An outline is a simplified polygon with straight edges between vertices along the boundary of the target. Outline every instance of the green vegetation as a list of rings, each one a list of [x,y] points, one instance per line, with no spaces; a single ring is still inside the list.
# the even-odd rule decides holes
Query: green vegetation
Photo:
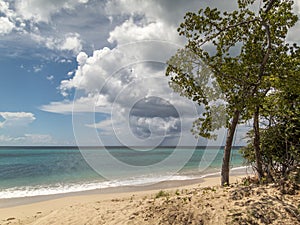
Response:
[[[300,183],[299,177],[300,173],[300,107],[300,90],[297,90],[298,93],[291,94],[292,91],[296,91],[291,88],[288,92],[278,91],[269,96],[267,100],[264,109],[265,113],[263,117],[267,123],[264,128],[260,130],[261,144],[262,166],[264,175],[271,181],[276,181],[282,178],[289,178],[293,180],[297,183]],[[243,147],[241,151],[248,163],[255,164],[255,157],[252,150],[254,145],[250,141],[247,146]],[[249,132],[248,135],[251,141],[253,138],[253,132]]]
[[[156,200],[158,198],[164,197],[168,198],[170,194],[169,193],[162,190],[160,190],[155,196]]]
[[[289,30],[299,19],[292,12],[293,0],[263,0],[259,10],[253,11],[254,0],[238,0],[238,10],[231,12],[221,12],[217,9],[200,9],[197,13],[189,12],[184,16],[185,20],[178,29],[179,34],[187,38],[187,44],[183,49],[179,49],[175,55],[169,60],[166,75],[171,77],[170,86],[177,92],[205,107],[205,112],[194,122],[193,133],[206,138],[214,138],[213,132],[224,125],[228,130],[222,165],[221,185],[229,184],[229,163],[233,139],[237,124],[249,121],[253,122],[253,129],[250,136],[252,140],[244,151],[244,156],[253,164],[260,180],[265,176],[265,172],[269,173],[269,166],[275,161],[274,167],[285,166],[285,172],[299,163],[299,121],[299,47],[295,44],[286,43],[286,37]],[[226,108],[221,104],[215,104],[220,99],[226,102]],[[261,127],[261,123],[269,120],[269,125]]]

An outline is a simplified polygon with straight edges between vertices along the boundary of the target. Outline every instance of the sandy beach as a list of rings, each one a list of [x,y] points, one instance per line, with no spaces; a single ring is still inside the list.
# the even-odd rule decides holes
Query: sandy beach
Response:
[[[85,193],[78,193],[72,196],[58,196],[54,199],[48,200],[38,200],[39,202],[28,203],[11,207],[0,208],[0,224],[107,224],[254,224],[252,222],[259,224],[300,224],[299,210],[300,204],[300,196],[299,192],[293,195],[281,195],[275,187],[269,186],[260,187],[239,185],[235,184],[241,182],[242,176],[231,177],[232,186],[225,188],[219,187],[220,177],[214,177],[206,178],[196,183],[178,187],[174,184],[166,183],[150,187],[135,187],[135,191],[129,188],[123,190],[116,190],[115,193],[97,193],[97,191]]]

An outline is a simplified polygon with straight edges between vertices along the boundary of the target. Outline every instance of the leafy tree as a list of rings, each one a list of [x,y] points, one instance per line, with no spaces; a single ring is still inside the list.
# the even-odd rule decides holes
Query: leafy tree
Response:
[[[204,106],[206,110],[202,116],[194,123],[193,132],[201,136],[211,138],[212,132],[222,126],[220,122],[213,120],[213,114],[221,107],[214,105],[218,97],[226,103],[225,116],[226,120],[225,124],[228,130],[224,152],[221,176],[221,184],[229,184],[229,170],[230,156],[236,125],[252,118],[254,131],[253,146],[255,153],[256,167],[259,177],[263,176],[262,159],[260,145],[260,130],[259,123],[262,105],[269,93],[276,85],[283,71],[288,77],[293,70],[288,67],[292,60],[290,56],[296,47],[288,45],[285,40],[288,31],[297,21],[297,17],[292,12],[293,1],[287,0],[264,0],[258,12],[250,10],[255,0],[238,0],[238,10],[231,12],[221,12],[217,9],[200,9],[197,13],[189,12],[184,16],[185,20],[178,29],[179,34],[187,38],[187,43],[184,49],[180,49],[169,61],[166,75],[171,77],[171,86],[174,90]],[[213,71],[214,79],[211,74],[207,74],[207,70]],[[220,90],[214,90],[218,86]],[[286,73],[286,69],[291,72]]]
[[[286,62],[282,61],[282,65],[286,63],[284,71],[279,71],[280,73],[275,82],[273,91],[266,97],[261,109],[261,117],[263,118],[264,126],[260,131],[261,143],[260,145],[262,157],[263,173],[267,175],[272,181],[282,177],[288,178],[289,173],[298,169],[298,174],[300,171],[300,102],[300,70],[300,52],[298,47],[294,46],[289,57],[286,57]],[[249,163],[253,163],[256,161],[252,150],[254,145],[250,142],[248,145],[241,149],[241,151],[246,159]],[[251,141],[253,137],[253,130],[248,135]]]
[[[262,163],[263,172],[267,177],[273,181],[280,179],[281,177],[288,178],[289,174],[298,169],[299,171],[300,161],[300,103],[300,93],[296,94],[296,95],[279,92],[269,98],[272,104],[276,103],[276,104],[267,109],[271,109],[269,115],[264,115],[266,123],[268,122],[265,127],[260,130]],[[248,145],[242,148],[241,151],[248,163],[255,163],[255,156],[252,151],[253,147],[253,143],[250,142]],[[250,140],[253,138],[253,130],[248,133]]]

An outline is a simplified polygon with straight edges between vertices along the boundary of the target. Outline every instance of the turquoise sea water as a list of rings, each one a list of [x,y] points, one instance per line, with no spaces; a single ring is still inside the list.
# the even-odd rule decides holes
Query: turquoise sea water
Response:
[[[83,157],[82,152],[92,155],[98,151],[105,151],[118,162],[132,166],[138,171],[141,167],[147,168],[147,167],[160,162],[174,154],[174,148],[137,149],[133,150],[121,147],[105,149],[101,148],[85,148],[80,150],[77,148],[40,148],[35,147],[17,148],[6,148],[2,147],[0,150],[0,199],[7,198],[43,195],[72,192],[130,185],[145,185],[165,180],[183,180],[199,178],[220,171],[223,153],[223,149],[211,148],[199,148],[195,149],[183,148],[179,151],[180,156],[192,155],[184,165],[172,164],[158,168],[155,172],[144,170],[139,173],[122,171],[117,167],[111,166],[105,175],[95,172]],[[234,148],[232,152],[231,168],[238,168],[243,166],[243,160],[237,149],[239,148]],[[106,158],[94,159],[105,163]],[[214,156],[207,161],[209,155]],[[180,170],[174,170],[174,168],[180,168]],[[112,175],[107,178],[107,174]]]

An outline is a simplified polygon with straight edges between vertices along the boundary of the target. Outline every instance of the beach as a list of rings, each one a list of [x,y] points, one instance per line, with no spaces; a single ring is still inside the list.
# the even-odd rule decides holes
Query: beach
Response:
[[[105,219],[107,224],[118,224],[122,220],[126,221],[126,215],[129,215],[137,209],[136,204],[145,200],[150,201],[155,198],[156,194],[161,190],[168,192],[175,192],[178,190],[192,190],[196,188],[203,187],[218,186],[220,182],[220,178],[215,176],[208,178],[186,182],[186,186],[182,186],[183,182],[181,184],[172,182],[171,181],[149,186],[135,187],[125,187],[118,189],[110,190],[114,193],[105,193],[105,190],[96,190],[85,192],[79,192],[69,196],[65,196],[59,195],[50,197],[53,199],[47,200],[47,196],[43,196],[39,198],[30,197],[10,200],[8,205],[14,205],[11,207],[0,208],[0,218],[1,224],[50,224],[53,222],[56,224],[86,224],[89,220],[91,225],[94,223],[93,218],[98,217],[97,215],[109,216]],[[242,178],[241,176],[237,176],[231,179],[235,181]],[[94,212],[95,208],[99,209]]]
[[[141,187],[133,187],[136,189],[124,188],[121,190],[117,190],[113,193],[82,192],[69,196],[62,196],[49,200],[42,200],[35,202],[9,207],[0,208],[0,224],[108,224],[253,224],[254,222],[258,224],[298,224],[300,221],[297,209],[300,205],[300,195],[299,191],[292,195],[282,195],[273,185],[261,186],[242,185],[242,176],[232,176],[231,181],[232,185],[224,188],[219,187],[220,177],[214,176],[198,180],[196,183],[180,186],[167,182],[150,187],[145,186]]]
[[[273,185],[258,186],[244,181],[244,177],[253,176],[253,171],[244,164],[237,148],[233,151],[230,174],[230,187],[220,187],[220,164],[222,156],[222,150],[200,148],[195,150],[183,149],[179,152],[182,156],[190,152],[192,156],[179,172],[169,173],[176,169],[176,163],[167,167],[155,167],[153,171],[141,170],[149,167],[143,167],[141,163],[150,163],[161,161],[173,154],[173,149],[161,148],[151,152],[140,152],[136,153],[126,148],[110,149],[109,152],[120,160],[135,166],[136,170],[124,171],[117,167],[111,167],[103,172],[110,172],[111,180],[103,178],[88,166],[78,149],[55,148],[25,149],[10,148],[1,150],[0,165],[0,225],[29,224],[71,224],[163,224],[206,224],[210,225],[221,224],[294,224],[300,223],[299,209],[300,205],[299,191],[291,195],[282,194],[278,188]],[[208,156],[212,156],[209,167],[204,169],[201,165]],[[88,150],[87,153],[95,154],[96,149]]]

